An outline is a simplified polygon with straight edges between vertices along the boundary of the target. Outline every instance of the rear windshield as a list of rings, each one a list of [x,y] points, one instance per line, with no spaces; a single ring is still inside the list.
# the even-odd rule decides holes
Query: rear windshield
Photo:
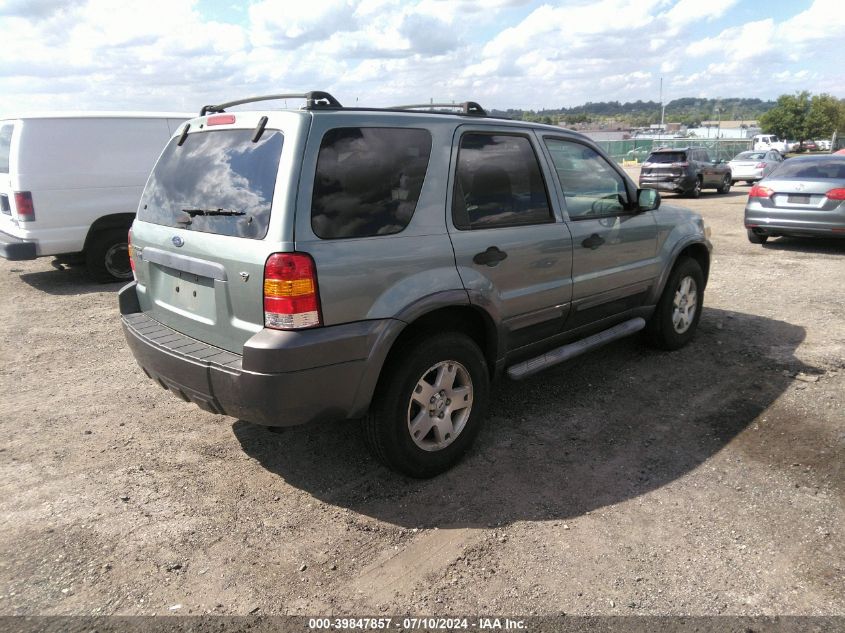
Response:
[[[257,143],[251,141],[254,131],[250,130],[226,130],[189,134],[181,147],[177,137],[171,140],[155,167],[142,197],[138,218],[146,222],[204,232],[255,239],[264,238],[268,227],[275,184],[283,142],[282,132],[267,130]]]
[[[752,152],[743,152],[737,155],[733,160],[760,160],[765,158],[766,154],[765,152]]]
[[[785,161],[774,173],[770,178],[775,179],[789,178],[798,179],[845,179],[845,159],[821,158],[815,159],[793,159]]]
[[[657,152],[649,155],[649,156],[645,162],[658,163],[671,163],[682,162],[686,160],[686,154],[683,152]]]
[[[0,127],[0,173],[9,173],[10,150],[13,128],[13,124],[5,124]]]

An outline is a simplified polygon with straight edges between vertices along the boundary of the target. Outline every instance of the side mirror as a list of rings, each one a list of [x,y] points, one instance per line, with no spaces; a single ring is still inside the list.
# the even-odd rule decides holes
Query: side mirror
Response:
[[[637,202],[638,210],[642,212],[659,209],[661,198],[659,192],[653,189],[644,188],[646,189],[638,189],[637,194]]]

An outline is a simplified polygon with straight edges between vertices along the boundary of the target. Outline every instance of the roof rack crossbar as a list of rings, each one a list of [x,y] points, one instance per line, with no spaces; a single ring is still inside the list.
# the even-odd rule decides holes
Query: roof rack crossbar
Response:
[[[417,104],[394,106],[387,109],[403,110],[426,109],[461,109],[464,114],[479,116],[486,116],[487,112],[476,102],[468,101],[461,103],[437,103]]]
[[[287,99],[293,99],[297,98],[306,100],[306,109],[325,108],[343,108],[339,101],[327,92],[319,91],[310,91],[305,93],[268,95],[245,98],[216,105],[207,105],[203,106],[200,112],[200,116],[204,116],[209,113],[218,112],[224,112],[227,108],[239,105],[261,101]]]

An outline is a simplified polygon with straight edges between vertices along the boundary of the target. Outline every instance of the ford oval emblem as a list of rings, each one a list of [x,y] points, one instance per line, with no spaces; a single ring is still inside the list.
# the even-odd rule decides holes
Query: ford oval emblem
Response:
[[[177,235],[172,237],[171,241],[174,246],[179,247],[183,246],[184,242],[183,238]]]

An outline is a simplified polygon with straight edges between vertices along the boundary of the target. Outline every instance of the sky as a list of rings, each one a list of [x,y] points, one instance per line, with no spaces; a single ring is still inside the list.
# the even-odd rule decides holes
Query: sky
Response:
[[[215,0],[0,0],[0,114],[53,110],[129,110],[198,111],[202,105],[258,95],[326,89],[345,105],[385,106],[409,103],[477,101],[487,108],[539,109],[575,106],[590,101],[659,100],[662,77],[665,101],[681,97],[753,97],[768,99],[800,90],[845,97],[845,0],[563,0],[556,2],[517,0]]]

